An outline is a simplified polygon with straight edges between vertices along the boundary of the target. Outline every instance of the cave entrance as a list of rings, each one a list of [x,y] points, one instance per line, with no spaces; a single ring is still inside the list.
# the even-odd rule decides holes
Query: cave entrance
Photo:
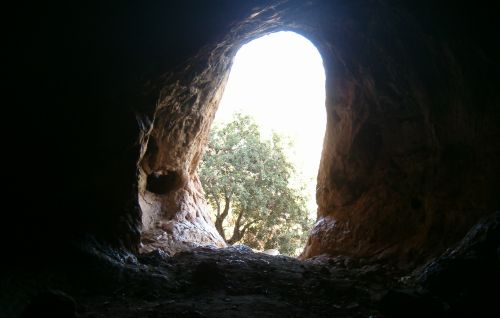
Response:
[[[316,47],[306,38],[294,32],[281,31],[258,38],[242,46],[237,52],[212,128],[208,148],[199,170],[200,176],[217,230],[228,244],[245,244],[257,250],[268,250],[297,257],[303,248],[309,230],[316,216],[316,181],[326,125],[325,96],[325,73],[321,56]]]

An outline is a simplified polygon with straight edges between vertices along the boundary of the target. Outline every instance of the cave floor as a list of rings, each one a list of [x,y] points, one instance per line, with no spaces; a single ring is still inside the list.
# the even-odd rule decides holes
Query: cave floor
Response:
[[[500,317],[498,302],[498,287],[500,283],[500,211],[476,223],[462,240],[422,267],[402,270],[384,263],[375,263],[343,256],[330,257],[320,256],[303,261],[294,258],[256,253],[246,246],[234,246],[222,249],[199,247],[170,256],[159,250],[136,256],[126,251],[112,248],[90,239],[64,250],[60,249],[49,255],[50,250],[44,251],[41,257],[25,259],[13,254],[4,259],[2,265],[16,264],[0,273],[0,317],[229,317],[363,317],[367,318],[416,317]]]
[[[170,257],[159,251],[143,254],[137,258],[131,255],[118,255],[109,258],[110,252],[100,254],[101,258],[80,261],[80,269],[62,274],[65,270],[47,280],[47,287],[51,290],[43,302],[53,303],[50,307],[64,306],[65,301],[76,308],[77,317],[294,317],[388,317],[381,313],[388,299],[392,302],[395,290],[403,290],[405,279],[392,268],[381,265],[365,264],[361,261],[343,257],[332,258],[318,257],[305,261],[283,256],[273,256],[261,253],[255,253],[247,247],[236,246],[222,249],[199,248]],[[29,302],[27,294],[24,308]]]
[[[142,256],[139,260],[144,266],[144,274],[158,277],[158,281],[148,288],[151,278],[139,279],[134,283],[116,287],[112,294],[81,296],[78,300],[88,311],[87,317],[102,317],[110,315],[117,317],[274,317],[285,315],[291,317],[361,317],[378,316],[377,303],[389,289],[398,284],[387,276],[388,270],[377,265],[368,265],[350,264],[348,259],[317,259],[305,262],[285,256],[272,256],[260,253],[253,253],[250,249],[236,247],[216,250],[200,248],[190,252],[181,253],[171,258],[164,259],[157,253]],[[154,285],[163,285],[159,289]]]

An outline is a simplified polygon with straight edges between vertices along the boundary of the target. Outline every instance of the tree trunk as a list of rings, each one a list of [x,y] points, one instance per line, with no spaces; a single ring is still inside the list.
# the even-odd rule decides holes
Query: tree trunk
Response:
[[[243,236],[244,233],[245,232],[240,230],[241,226],[241,221],[245,210],[242,209],[239,214],[234,226],[233,233],[230,239],[226,241],[227,243],[232,245],[233,244],[241,240]]]
[[[225,199],[225,205],[222,214],[216,216],[215,225],[216,229],[223,239],[227,242],[224,231],[223,224],[224,219],[227,217],[229,210],[230,206],[231,196],[226,196]]]
[[[233,233],[230,239],[226,241],[228,244],[232,245],[237,242],[241,240],[243,236],[242,232],[238,229],[237,230],[235,226]]]

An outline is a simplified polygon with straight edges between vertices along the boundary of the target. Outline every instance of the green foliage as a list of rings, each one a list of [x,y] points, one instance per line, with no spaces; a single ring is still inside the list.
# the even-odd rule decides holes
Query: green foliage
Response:
[[[283,137],[274,133],[270,141],[261,139],[259,128],[251,117],[240,114],[236,114],[231,122],[224,126],[212,128],[208,146],[200,168],[200,178],[209,203],[213,209],[216,229],[229,244],[240,242],[257,249],[277,248],[282,254],[295,255],[297,250],[303,246],[311,223],[308,218],[304,188],[292,188],[289,181],[296,170],[286,157]]]

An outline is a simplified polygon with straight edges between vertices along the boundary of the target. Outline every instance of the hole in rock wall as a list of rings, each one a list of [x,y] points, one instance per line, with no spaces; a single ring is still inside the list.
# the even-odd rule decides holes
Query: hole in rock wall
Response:
[[[146,190],[153,193],[161,195],[161,194],[165,194],[169,192],[177,187],[180,181],[180,177],[177,172],[171,171],[167,171],[165,174],[161,173],[153,173],[147,176],[146,186]]]
[[[321,56],[316,48],[309,40],[294,32],[281,31],[258,38],[242,46],[237,52],[212,128],[206,153],[199,170],[200,177],[217,231],[228,244],[245,244],[257,250],[266,250],[270,253],[297,256],[303,249],[307,235],[316,217],[316,182],[326,124],[325,97],[325,73]]]

